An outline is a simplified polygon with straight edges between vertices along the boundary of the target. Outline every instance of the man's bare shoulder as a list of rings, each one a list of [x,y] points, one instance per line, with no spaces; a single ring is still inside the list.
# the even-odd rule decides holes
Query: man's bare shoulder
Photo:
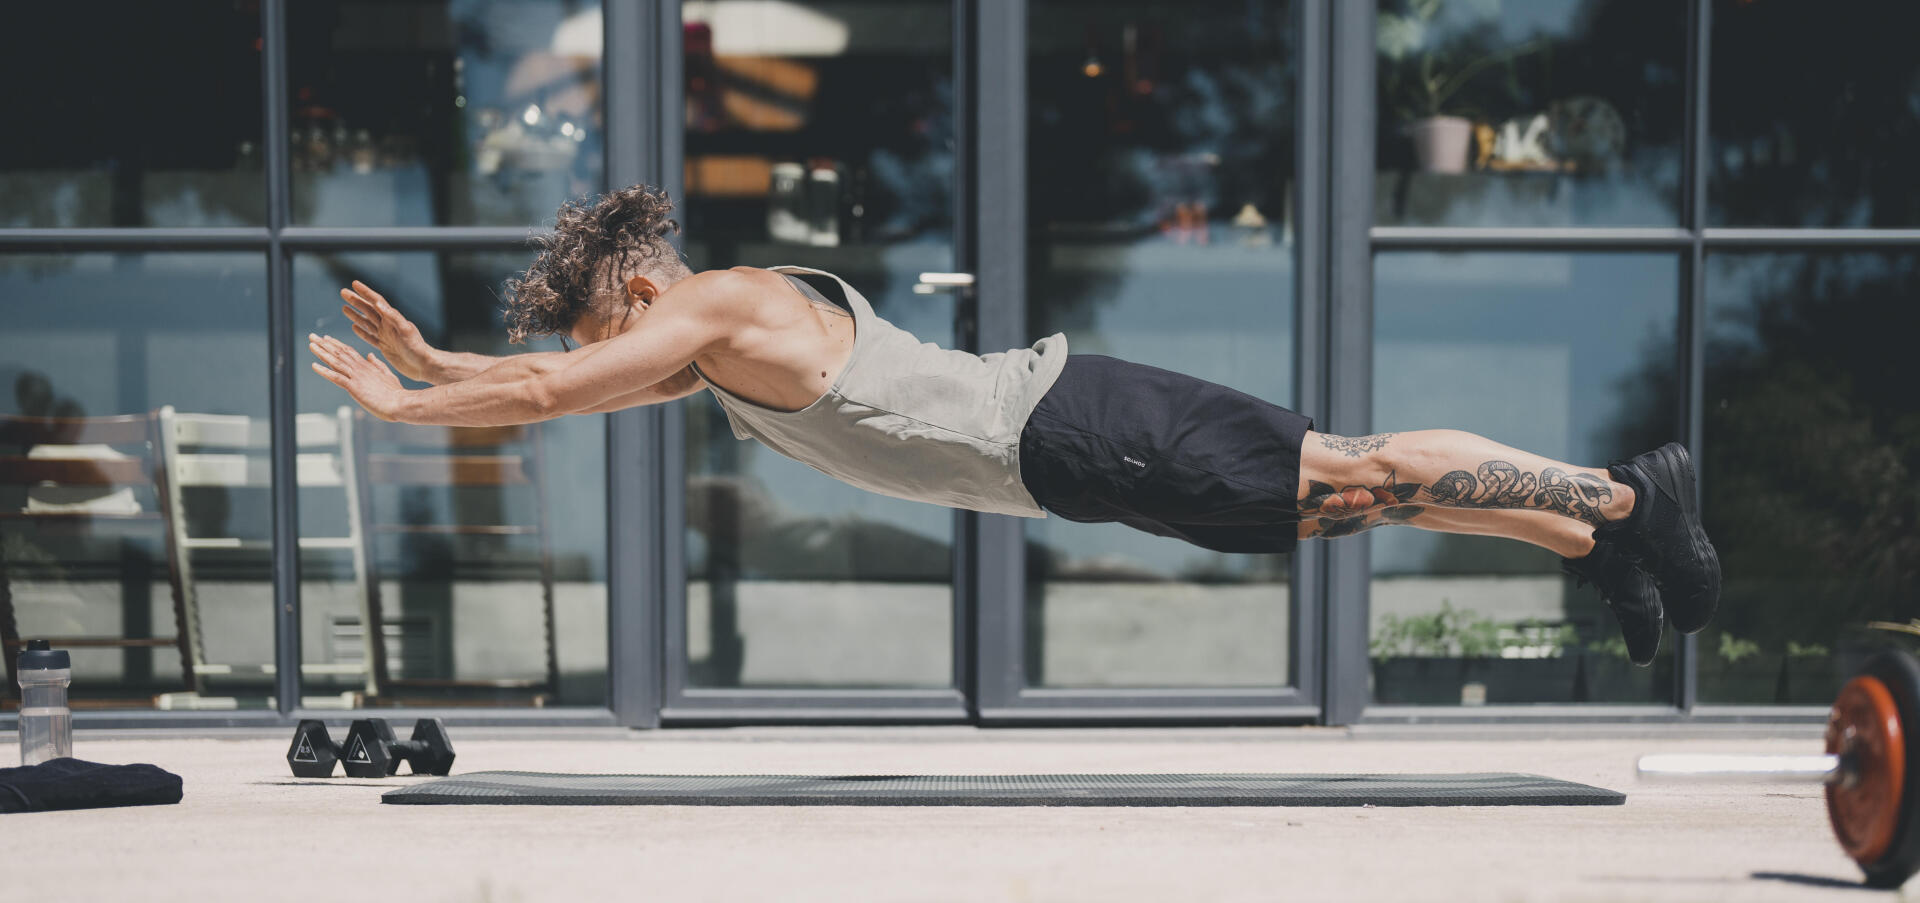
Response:
[[[784,288],[784,277],[772,271],[748,267],[735,267],[730,269],[701,271],[692,275],[675,284],[661,299],[672,302],[697,301],[710,308],[727,308],[746,310],[757,307],[767,299],[769,293]]]

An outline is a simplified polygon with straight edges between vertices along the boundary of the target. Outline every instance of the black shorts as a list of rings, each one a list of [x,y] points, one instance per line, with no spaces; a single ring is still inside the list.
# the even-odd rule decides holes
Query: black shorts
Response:
[[[1021,476],[1028,490],[1046,511],[1072,521],[1122,523],[1150,533],[1181,539],[1209,550],[1237,553],[1286,552],[1296,546],[1298,526],[1297,496],[1302,439],[1314,425],[1310,418],[1246,394],[1190,376],[1097,355],[1071,355],[1058,379],[1037,405],[1020,437]]]

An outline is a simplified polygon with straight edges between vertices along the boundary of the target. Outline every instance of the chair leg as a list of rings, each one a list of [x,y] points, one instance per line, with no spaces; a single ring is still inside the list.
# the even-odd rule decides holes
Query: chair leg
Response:
[[[557,655],[557,641],[554,576],[551,555],[544,533],[541,538],[541,572],[545,642],[545,661],[548,692],[557,700],[560,691]]]
[[[4,536],[0,536],[0,657],[4,662],[0,669],[5,678],[5,687],[0,689],[0,700],[16,694],[15,657],[22,645],[17,625],[5,555]]]

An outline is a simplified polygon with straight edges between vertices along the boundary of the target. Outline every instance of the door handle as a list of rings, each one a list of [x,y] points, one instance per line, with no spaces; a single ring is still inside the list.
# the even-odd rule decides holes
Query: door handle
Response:
[[[924,272],[919,274],[919,280],[913,287],[914,294],[932,294],[939,291],[968,291],[975,285],[975,275],[971,273],[951,272]]]

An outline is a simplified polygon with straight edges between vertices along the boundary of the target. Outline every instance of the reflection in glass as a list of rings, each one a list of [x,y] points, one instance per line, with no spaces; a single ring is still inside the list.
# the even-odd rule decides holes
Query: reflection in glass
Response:
[[[951,7],[947,0],[757,5],[690,5],[686,11],[686,253],[694,269],[797,264],[837,273],[866,296],[880,316],[927,341],[956,346],[954,297],[913,293],[918,272],[952,270],[953,111]],[[947,687],[953,682],[952,512],[856,490],[750,442],[736,441],[718,404],[704,393],[686,400],[688,683],[700,687]]]
[[[1914,34],[1920,33],[1920,6],[1904,0],[1835,4],[1756,3],[1715,0],[1712,11],[1709,225],[1762,227],[1909,228],[1920,225],[1920,126],[1920,56],[1913,51]]]
[[[222,416],[265,435],[268,409],[265,257],[259,253],[89,254],[50,256],[0,255],[0,382],[0,638],[4,638],[7,683],[0,699],[18,702],[10,669],[21,639],[48,638],[72,653],[76,705],[128,707],[269,706],[274,633],[270,558],[264,545],[269,529],[266,446],[241,440],[211,467],[184,454],[171,423],[175,415]]]
[[[451,701],[543,705],[604,705],[606,698],[606,475],[604,417],[579,415],[526,426],[481,429],[426,427],[385,423],[366,416],[344,392],[303,366],[296,374],[297,409],[302,417],[345,420],[332,449],[302,448],[307,455],[336,450],[352,467],[341,473],[308,464],[301,469],[303,673],[309,692],[364,694],[383,704]],[[525,253],[418,253],[299,254],[293,266],[299,357],[305,358],[304,333],[330,334],[364,350],[341,310],[340,288],[357,278],[381,292],[437,349],[493,356],[562,349],[557,338],[508,346],[496,299],[502,281],[527,266]]]
[[[1375,262],[1374,426],[1380,430],[1463,429],[1556,459],[1593,466],[1671,441],[1676,427],[1679,261],[1671,255],[1618,253],[1382,253]],[[1576,589],[1551,552],[1509,540],[1398,529],[1375,531],[1372,548],[1371,647],[1376,703],[1666,702],[1671,699],[1672,634],[1651,669],[1629,664],[1616,620],[1591,588]]]
[[[1453,0],[1379,0],[1377,31],[1379,109],[1375,222],[1382,225],[1507,226],[1539,225],[1677,225],[1685,91],[1686,5],[1662,0]]]
[[[1292,192],[1295,78],[1292,10],[1287,2],[1164,4],[1044,1],[1031,5],[1029,77],[1029,333],[1035,338],[1064,330],[1074,352],[1106,354],[1198,376],[1285,405],[1294,395]],[[1088,525],[1053,518],[1028,523],[1027,678],[1037,686],[1281,686],[1290,683],[1290,571],[1286,555],[1225,555],[1116,525]]]
[[[601,95],[602,22],[599,4],[590,0],[306,0],[288,5],[292,223],[307,225],[523,225],[549,220],[561,200],[602,190],[604,135]]]
[[[1920,297],[1920,257],[1910,253],[1731,253],[1713,255],[1708,272],[1705,428],[1701,481],[1706,525],[1719,551],[1726,580],[1718,616],[1701,638],[1699,697],[1708,702],[1827,704],[1872,649],[1898,641],[1898,634],[1868,628],[1871,621],[1906,623],[1920,614],[1920,535],[1914,525],[1920,507],[1920,421],[1920,361],[1910,349],[1915,297]]]
[[[0,141],[0,228],[140,226],[247,226],[265,222],[265,181],[262,165],[261,15],[256,4],[209,0],[155,3],[144,0],[93,0],[83,3],[8,3],[0,33],[0,84],[6,85],[5,141]]]

